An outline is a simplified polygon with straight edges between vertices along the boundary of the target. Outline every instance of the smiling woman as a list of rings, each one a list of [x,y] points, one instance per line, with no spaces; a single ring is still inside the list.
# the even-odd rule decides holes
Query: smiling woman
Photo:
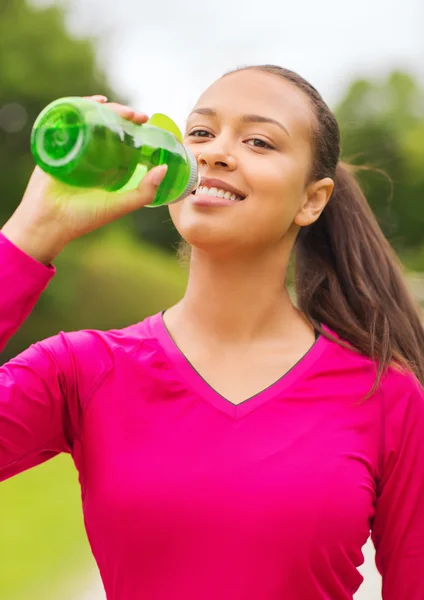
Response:
[[[0,369],[0,478],[11,477],[61,452],[70,453],[79,472],[86,528],[109,600],[133,600],[137,598],[201,600],[351,600],[361,584],[362,548],[371,533],[382,578],[384,600],[422,600],[424,596],[424,390],[424,335],[416,307],[407,292],[395,257],[381,232],[354,177],[340,161],[340,138],[336,119],[316,90],[296,73],[267,65],[240,69],[217,80],[200,97],[188,119],[184,142],[196,156],[202,180],[196,193],[169,207],[172,220],[191,251],[189,279],[183,298],[173,306],[121,330],[64,332],[35,344]],[[159,181],[146,176],[137,192],[118,197],[111,213],[110,203],[87,212],[69,196],[66,206],[52,203],[48,177],[35,171],[19,208],[0,234],[0,349],[20,326],[55,272],[51,262],[71,233],[83,234],[151,201]],[[297,306],[291,300],[285,281],[291,254],[295,253]],[[111,106],[131,120],[136,118],[130,108]]]
[[[289,191],[298,195],[293,209],[299,208],[303,193],[310,194],[312,184],[322,186],[314,190],[316,205],[305,206],[310,212],[305,222],[303,214],[297,214],[290,225],[300,225],[290,232],[289,249],[295,245],[297,293],[300,308],[320,334],[330,336],[319,324],[324,322],[361,352],[378,360],[378,376],[374,385],[393,358],[413,370],[424,384],[424,366],[421,360],[424,338],[417,309],[404,283],[399,263],[379,227],[353,175],[354,169],[340,161],[340,135],[336,119],[315,88],[295,73],[270,64],[232,71],[206,91],[191,113],[187,122],[186,141],[195,152],[200,147],[199,160],[206,165],[206,153],[215,151],[211,140],[226,135],[224,120],[230,121],[236,114],[237,126],[233,131],[239,142],[259,148],[266,159],[250,163],[243,158],[242,167],[250,172],[243,185],[248,185],[255,167],[260,170],[263,182],[269,185],[271,176],[265,170],[273,165]],[[283,185],[275,185],[280,213],[293,204]],[[214,93],[218,98],[218,106],[225,101],[225,88],[228,95],[227,112],[220,115],[216,109],[201,105],[210,98],[214,103]],[[255,114],[241,114],[240,107],[244,103],[246,107],[266,106],[269,113],[276,117]],[[243,193],[229,186],[228,177],[226,183],[219,180],[209,186],[208,196],[213,196],[216,186],[244,197]],[[300,190],[292,187],[284,169],[290,169],[294,158],[299,159],[289,175],[300,175]],[[277,127],[256,128],[260,138],[251,138],[252,125],[270,124]],[[210,128],[200,129],[194,126],[201,116]],[[294,142],[285,123],[293,122]],[[177,219],[182,205],[170,210]],[[184,240],[182,254],[188,255],[187,244]],[[210,129],[213,123],[220,135],[214,135]],[[276,219],[275,226],[283,225],[284,220]],[[318,221],[331,196],[332,201]],[[377,278],[370,269],[371,264],[378,273]],[[255,96],[254,84],[261,88]],[[294,128],[307,124],[300,132]],[[209,201],[208,206],[222,206]],[[256,217],[253,226],[260,227]],[[243,175],[239,164],[236,172]]]

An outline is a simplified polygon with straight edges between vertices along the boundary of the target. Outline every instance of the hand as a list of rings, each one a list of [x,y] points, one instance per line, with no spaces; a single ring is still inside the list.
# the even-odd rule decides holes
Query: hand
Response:
[[[43,262],[56,256],[69,241],[73,240],[150,203],[154,200],[158,186],[166,174],[167,166],[162,164],[148,172],[136,190],[122,192],[109,192],[101,190],[75,188],[59,182],[36,167],[32,174],[22,200],[14,214],[2,230],[5,236],[22,249],[39,259],[43,256]],[[146,114],[140,113],[129,107],[115,103],[107,103],[105,96],[92,96],[91,99],[102,103],[122,117],[137,124],[145,123],[149,118]]]

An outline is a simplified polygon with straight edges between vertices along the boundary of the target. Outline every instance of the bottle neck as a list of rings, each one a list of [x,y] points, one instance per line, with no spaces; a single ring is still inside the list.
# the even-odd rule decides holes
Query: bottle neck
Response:
[[[190,171],[189,178],[186,186],[184,190],[180,196],[170,203],[175,203],[181,200],[190,195],[193,191],[199,187],[201,179],[200,173],[198,168],[198,164],[197,160],[191,151],[185,146],[184,146]]]

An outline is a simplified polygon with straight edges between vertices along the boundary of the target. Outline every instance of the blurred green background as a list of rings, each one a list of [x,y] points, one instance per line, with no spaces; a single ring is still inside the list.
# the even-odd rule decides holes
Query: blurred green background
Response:
[[[56,260],[57,274],[27,321],[9,343],[0,358],[3,363],[35,341],[64,330],[87,328],[107,329],[126,326],[177,301],[183,293],[188,272],[177,261],[175,254],[178,237],[170,221],[166,208],[140,211],[70,245]],[[121,102],[129,102],[122,90],[111,84],[97,57],[98,41],[95,36],[74,36],[66,26],[66,4],[35,7],[23,0],[3,1],[0,7],[0,227],[18,206],[33,166],[29,145],[31,126],[39,112],[51,101],[62,96],[101,93]],[[356,79],[349,84],[335,110],[341,124],[344,159],[359,164],[367,164],[377,169],[361,174],[361,182],[384,231],[400,255],[405,267],[405,274],[418,300],[424,302],[424,294],[421,273],[424,269],[424,92],[419,83],[410,73],[397,70],[384,77]],[[5,600],[42,599],[87,600],[95,596],[84,595],[84,582],[95,570],[83,526],[77,477],[69,457],[62,456],[0,485],[0,598]]]

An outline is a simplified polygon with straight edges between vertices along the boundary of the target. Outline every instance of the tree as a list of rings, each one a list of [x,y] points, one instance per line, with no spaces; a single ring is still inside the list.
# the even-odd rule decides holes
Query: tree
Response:
[[[74,39],[67,30],[65,25],[66,9],[58,5],[42,9],[31,6],[24,0],[3,1],[0,11],[0,140],[1,187],[0,227],[16,208],[21,198],[34,165],[29,146],[31,128],[39,112],[49,103],[57,98],[69,95],[112,94],[105,75],[97,66],[95,48],[95,39]]]
[[[44,8],[35,8],[23,0],[2,0],[0,11],[0,161],[1,168],[0,187],[0,228],[15,210],[20,201],[34,166],[34,161],[30,151],[30,137],[32,125],[40,111],[48,104],[57,98],[70,95],[87,95],[98,93],[117,98],[118,94],[111,90],[104,73],[98,68],[96,60],[95,39],[74,39],[66,29],[66,8],[59,6]],[[74,281],[79,258],[71,254],[70,258],[63,264],[59,287],[55,286],[55,294],[44,294],[38,303],[34,313],[13,338],[13,344],[22,349],[34,341],[60,329],[63,306],[68,306],[71,313],[77,307],[70,301],[73,297],[71,287],[66,281]]]
[[[413,247],[424,242],[424,211],[422,205],[424,194],[424,92],[410,74],[394,71],[383,82],[359,80],[352,84],[343,100],[335,111],[340,124],[342,136],[343,158],[355,164],[365,164],[385,171],[387,176],[378,171],[361,173],[359,178],[372,208],[378,219],[385,233],[397,250]]]

